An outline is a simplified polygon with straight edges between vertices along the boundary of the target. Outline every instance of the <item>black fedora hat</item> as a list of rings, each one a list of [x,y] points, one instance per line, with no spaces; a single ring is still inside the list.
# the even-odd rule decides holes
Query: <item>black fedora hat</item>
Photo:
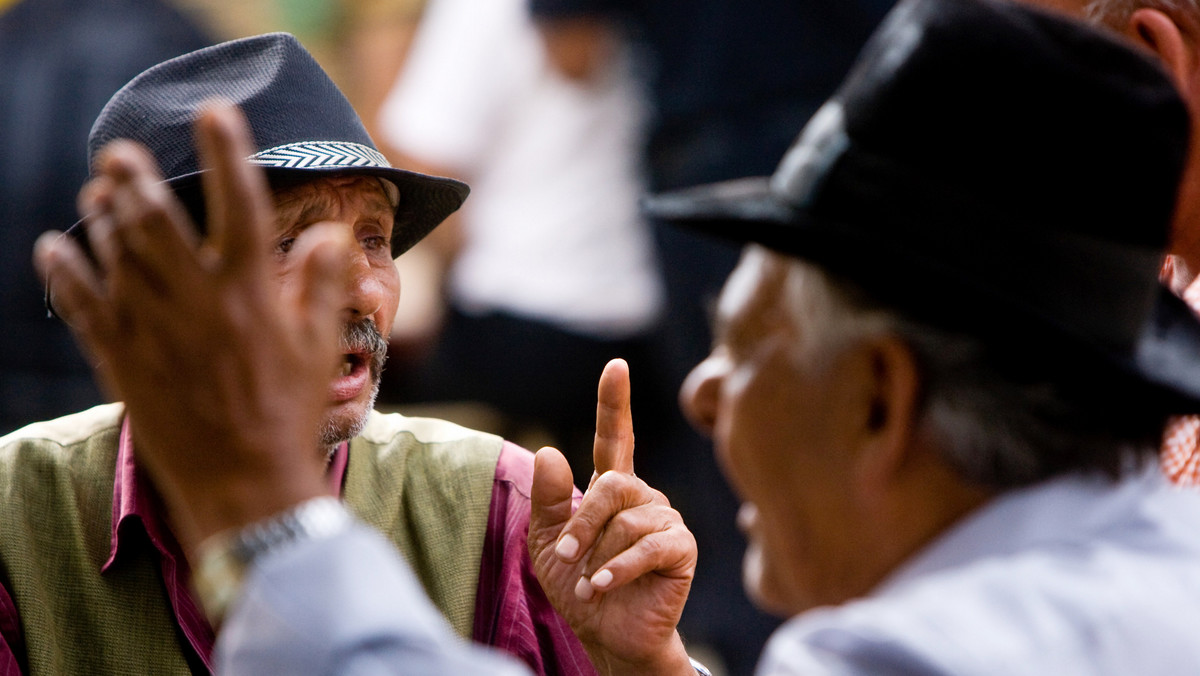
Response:
[[[193,210],[198,206],[199,176],[202,172],[195,148],[192,126],[199,110],[211,99],[221,98],[240,106],[249,123],[257,151],[247,160],[264,168],[271,182],[299,180],[325,172],[376,176],[397,186],[399,195],[391,249],[395,257],[414,245],[463,203],[470,189],[459,181],[393,168],[375,146],[350,103],[294,35],[273,33],[223,43],[174,58],[148,69],[129,82],[111,98],[93,125],[88,141],[89,167],[100,147],[117,138],[133,139],[149,148],[167,181]],[[83,227],[80,221],[67,232],[78,237]]]
[[[1003,361],[1036,370],[1070,368],[1070,376],[1107,377],[1178,411],[1200,409],[1200,325],[1182,302],[1164,291],[1157,279],[1188,143],[1188,114],[1158,63],[1082,24],[1002,0],[902,0],[877,29],[839,90],[808,123],[771,177],[745,179],[652,196],[643,205],[651,216],[742,242],[753,242],[811,261],[859,286],[876,300],[932,325],[980,336]]]

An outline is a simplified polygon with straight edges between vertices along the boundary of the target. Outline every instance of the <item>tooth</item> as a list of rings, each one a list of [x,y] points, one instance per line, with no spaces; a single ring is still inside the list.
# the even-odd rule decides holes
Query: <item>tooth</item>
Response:
[[[341,374],[343,376],[349,376],[352,370],[352,365],[348,360],[342,363]]]

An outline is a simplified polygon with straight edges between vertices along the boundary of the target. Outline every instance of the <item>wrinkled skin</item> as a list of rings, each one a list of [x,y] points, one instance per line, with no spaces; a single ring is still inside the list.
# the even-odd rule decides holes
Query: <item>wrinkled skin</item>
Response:
[[[537,576],[555,608],[568,620],[602,674],[694,674],[676,628],[691,585],[696,563],[696,542],[664,495],[633,475],[633,442],[628,367],[622,360],[613,360],[602,374],[598,392],[597,429],[594,450],[595,473],[579,507],[572,515],[572,470],[556,449],[544,448],[536,456],[532,498],[533,506],[528,543]]]

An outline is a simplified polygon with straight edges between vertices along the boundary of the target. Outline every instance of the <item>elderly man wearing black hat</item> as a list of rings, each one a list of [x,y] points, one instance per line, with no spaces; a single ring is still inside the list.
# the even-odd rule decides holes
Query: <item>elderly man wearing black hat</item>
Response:
[[[328,496],[276,522],[273,535],[337,521],[339,496],[360,519],[384,532],[417,572],[421,586],[459,635],[499,646],[545,673],[594,673],[582,646],[548,602],[534,576],[526,545],[533,455],[501,439],[438,421],[377,414],[372,408],[400,290],[394,260],[463,203],[468,188],[457,181],[393,169],[375,148],[349,103],[293,36],[274,34],[217,45],[163,63],[139,75],[112,98],[94,125],[89,141],[91,177],[78,200],[84,219],[59,240],[44,239],[40,248],[50,303],[88,347],[109,393],[124,402],[26,428],[0,440],[0,673],[199,673],[212,668],[213,631],[240,576],[237,559],[215,555],[189,566],[183,555],[230,518],[253,520],[314,494]],[[156,458],[171,451],[187,455],[192,484],[153,474]],[[230,102],[242,110],[251,138],[231,133]],[[274,470],[310,480],[283,490],[268,480]],[[167,512],[161,505],[182,496],[194,510]],[[237,142],[239,160],[207,171]],[[232,509],[231,492],[256,504]],[[341,592],[317,579],[315,587],[334,596]],[[319,309],[332,327],[310,319]],[[281,448],[298,452],[284,463]]]
[[[718,456],[744,505],[739,520],[751,543],[744,566],[746,589],[762,605],[792,618],[774,637],[759,665],[762,673],[1187,674],[1200,668],[1191,629],[1200,618],[1200,506],[1196,496],[1173,491],[1155,466],[1155,450],[1167,414],[1195,409],[1200,391],[1200,326],[1183,303],[1156,284],[1189,140],[1186,111],[1157,65],[1083,26],[997,0],[910,0],[899,5],[879,29],[837,95],[815,116],[772,178],[700,188],[651,200],[652,212],[705,231],[751,243],[719,302],[717,347],[685,382],[681,398],[694,421],[713,435]]]
[[[681,400],[695,422],[713,434],[718,457],[744,504],[741,521],[751,542],[745,568],[747,589],[760,604],[792,619],[776,634],[760,665],[761,673],[1195,673],[1200,667],[1200,496],[1171,490],[1152,462],[1163,419],[1200,402],[1200,322],[1156,281],[1187,143],[1187,114],[1170,82],[1144,57],[1083,26],[999,0],[903,0],[876,33],[841,89],[808,124],[771,179],[751,179],[656,197],[647,206],[660,217],[749,244],[718,305],[716,348],[686,382]],[[686,674],[692,669],[669,625],[679,616],[693,554],[673,524],[659,531],[666,504],[632,476],[626,371],[617,363],[601,379],[597,453],[598,475],[573,513],[568,467],[552,449],[538,453],[533,489],[530,550],[546,592],[606,671]],[[230,669],[261,670],[288,654],[275,624],[265,633],[254,620],[293,606],[311,610],[281,623],[319,657],[358,667],[381,655],[403,654],[413,633],[397,622],[372,625],[372,643],[331,631],[346,619],[406,595],[401,585],[388,583],[371,595],[319,596],[295,577],[301,563],[367,586],[365,562],[336,557],[359,532],[341,525],[271,537],[251,527],[232,536],[254,559],[255,574],[223,637]],[[184,452],[155,455],[157,471],[184,485],[193,471]],[[623,627],[622,641],[595,642],[595,628],[607,619]],[[233,478],[255,466],[231,451],[227,468]],[[154,258],[133,241],[119,249],[134,261]],[[68,264],[46,252],[42,259],[52,272]],[[179,513],[204,512],[176,494]],[[301,483],[276,470],[276,488]]]

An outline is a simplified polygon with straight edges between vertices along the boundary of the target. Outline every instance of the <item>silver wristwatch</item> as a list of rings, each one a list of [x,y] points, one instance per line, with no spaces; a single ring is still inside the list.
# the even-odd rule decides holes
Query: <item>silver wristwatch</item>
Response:
[[[298,542],[329,537],[344,531],[352,521],[352,517],[339,500],[328,495],[310,499],[267,519],[253,523],[239,530],[219,533],[205,540],[198,549],[197,563],[193,572],[193,583],[200,603],[212,625],[218,627],[229,607],[239,594],[247,571],[256,560],[268,553]]]

